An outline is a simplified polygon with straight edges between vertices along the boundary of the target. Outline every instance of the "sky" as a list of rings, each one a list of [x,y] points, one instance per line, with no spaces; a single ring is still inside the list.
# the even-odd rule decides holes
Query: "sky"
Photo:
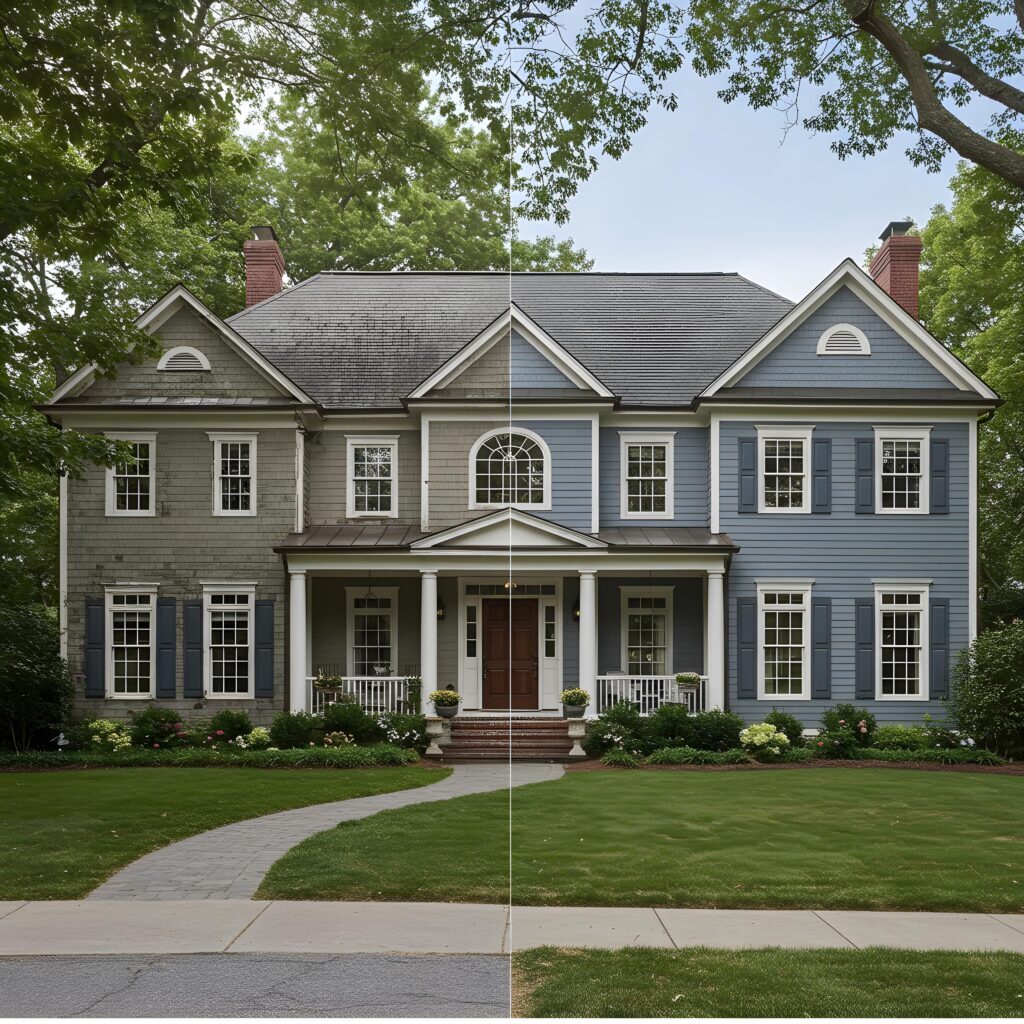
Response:
[[[859,262],[889,221],[910,218],[924,224],[934,204],[948,201],[947,183],[956,162],[948,158],[942,173],[930,174],[911,165],[905,154],[910,139],[899,140],[881,156],[840,161],[829,149],[829,138],[810,135],[798,125],[783,139],[784,116],[771,110],[754,111],[739,101],[729,105],[716,98],[714,85],[688,74],[675,88],[681,102],[676,112],[656,111],[621,161],[605,160],[572,202],[569,225],[525,224],[523,236],[548,233],[571,238],[595,259],[595,271],[736,271],[794,301],[804,295],[847,256]]]

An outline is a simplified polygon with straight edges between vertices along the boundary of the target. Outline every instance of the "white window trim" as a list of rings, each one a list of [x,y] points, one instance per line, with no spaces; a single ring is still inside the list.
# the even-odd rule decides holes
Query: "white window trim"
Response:
[[[542,436],[531,430],[518,425],[504,425],[488,431],[479,437],[472,446],[469,455],[469,510],[483,510],[513,508],[535,511],[551,510],[551,455],[549,446]],[[476,497],[477,490],[476,471],[476,458],[480,448],[486,441],[500,434],[517,434],[529,438],[537,443],[541,449],[544,461],[543,482],[543,501],[539,503],[531,503],[517,502],[508,504],[477,502]]]
[[[354,602],[357,597],[365,597],[370,590],[377,597],[387,597],[391,599],[390,618],[391,649],[392,655],[390,676],[398,675],[397,661],[398,655],[398,606],[399,588],[369,586],[346,587],[346,675],[355,676],[354,659],[354,627],[355,609]]]
[[[930,510],[930,435],[931,427],[875,426],[874,490],[875,496],[875,514],[886,515],[927,515]],[[920,467],[920,507],[916,509],[882,508],[882,449],[884,440],[917,440],[921,444]]]
[[[105,494],[105,516],[110,517],[124,517],[135,518],[155,516],[156,498],[156,432],[105,432],[105,437],[110,440],[136,442],[145,442],[149,444],[149,509],[144,511],[132,510],[120,510],[116,508],[116,490],[115,486],[116,466],[106,467]]]
[[[203,583],[203,665],[204,697],[209,700],[253,700],[255,687],[255,584],[225,582]],[[210,598],[216,594],[248,594],[248,614],[249,618],[248,631],[248,663],[249,667],[248,692],[244,694],[230,693],[214,693],[212,686],[211,632],[212,613],[213,608]]]
[[[155,700],[156,674],[156,631],[157,621],[156,612],[158,584],[152,583],[124,583],[105,587],[104,643],[105,647],[105,694],[107,699],[126,700]],[[144,694],[119,694],[114,691],[113,623],[114,596],[127,594],[148,594],[150,598],[150,683],[149,692]]]
[[[167,350],[159,360],[157,366],[157,371],[174,372],[208,372],[212,369],[209,360],[203,352],[191,346],[177,346]],[[181,354],[187,354],[195,357],[201,365],[199,370],[192,369],[182,370],[168,365],[175,356]]]
[[[817,344],[816,355],[833,357],[840,356],[871,356],[870,342],[864,332],[854,325],[847,323],[837,323],[830,326],[822,333]],[[828,341],[837,331],[847,331],[856,337],[861,347],[859,352],[846,352],[840,353],[828,351],[826,347]]]
[[[398,491],[399,461],[398,444],[400,435],[346,435],[346,518],[370,518],[375,519],[398,518]],[[354,476],[354,449],[359,447],[386,447],[391,449],[391,507],[389,512],[373,511],[355,511]]]
[[[811,594],[814,581],[806,579],[767,579],[755,581],[757,590],[757,679],[758,699],[765,701],[807,701],[811,699],[812,682],[811,677]],[[767,694],[765,680],[765,593],[800,593],[805,598],[801,607],[803,614],[803,649],[802,668],[803,690],[802,694]],[[782,609],[796,606],[775,606]]]
[[[758,437],[758,463],[757,468],[758,512],[771,515],[811,514],[810,474],[812,426],[779,426],[769,425],[756,425]],[[803,458],[802,491],[804,502],[801,508],[766,508],[765,503],[765,444],[766,440],[801,440],[803,444]]]
[[[875,594],[875,700],[893,702],[908,701],[912,702],[929,700],[929,687],[930,635],[929,627],[930,611],[929,599],[931,580],[919,580],[901,579],[887,580],[873,579]],[[917,595],[920,600],[919,608],[920,616],[920,693],[916,695],[883,695],[882,690],[882,593],[900,593]],[[894,606],[890,610],[907,609],[907,606]]]
[[[626,520],[670,520],[674,518],[674,443],[675,431],[652,433],[647,432],[619,431],[620,439],[620,518]],[[627,479],[628,459],[628,447],[643,444],[663,445],[666,450],[666,508],[664,512],[628,512],[628,483]]]
[[[629,597],[664,597],[666,601],[666,648],[665,653],[666,675],[674,675],[674,586],[620,586],[620,657],[621,671],[628,675],[629,670],[628,645],[628,616],[629,612],[628,601]]]
[[[212,443],[213,453],[213,515],[217,517],[255,517],[257,512],[257,433],[221,432],[206,432]],[[250,508],[246,510],[227,510],[220,507],[221,498],[220,485],[221,480],[219,447],[221,443],[248,443],[250,447],[249,456],[250,478]]]

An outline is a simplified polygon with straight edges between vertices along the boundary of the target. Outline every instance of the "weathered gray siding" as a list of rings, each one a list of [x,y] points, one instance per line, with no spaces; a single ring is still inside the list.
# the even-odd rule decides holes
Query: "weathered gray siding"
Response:
[[[832,597],[832,688],[830,701],[774,700],[775,704],[800,718],[809,727],[817,727],[822,709],[832,703],[854,701],[854,599],[874,597],[873,578],[913,577],[932,580],[931,597],[950,599],[950,649],[952,655],[968,641],[968,424],[933,424],[932,437],[950,441],[949,473],[950,513],[942,515],[859,515],[854,512],[854,438],[873,437],[872,423],[817,423],[813,437],[832,438],[832,511],[830,515],[738,514],[737,438],[755,436],[754,423],[722,423],[720,439],[721,471],[720,527],[742,548],[734,558],[728,577],[729,655],[729,698],[731,707],[750,721],[762,718],[774,701],[738,700],[736,688],[736,599],[756,596],[755,578],[813,578],[812,597]],[[883,722],[918,722],[925,712],[944,717],[940,701],[870,701],[871,710]]]
[[[257,430],[257,515],[253,517],[217,517],[213,515],[213,448],[204,428],[156,430],[155,517],[105,517],[105,469],[87,466],[81,478],[68,481],[68,647],[71,672],[76,674],[77,713],[119,718],[146,705],[143,701],[86,699],[83,694],[85,599],[104,597],[104,586],[120,582],[159,583],[158,596],[176,598],[177,626],[177,700],[158,702],[198,715],[209,715],[222,707],[246,707],[264,722],[285,705],[285,579],[281,559],[272,549],[295,525],[295,437],[293,428]],[[202,581],[257,581],[256,598],[275,600],[275,698],[248,702],[216,700],[196,709],[203,701],[182,699],[182,600],[202,598]]]
[[[512,331],[511,338],[505,336],[463,370],[457,377],[446,386],[438,390],[438,394],[448,398],[472,397],[483,398],[502,398],[519,389],[555,389],[571,393],[579,391],[575,385],[540,352],[524,339],[518,331]]]
[[[621,519],[620,446],[620,431],[633,433],[633,429],[602,427],[600,431],[600,511],[602,528],[618,526],[663,526],[670,525],[707,527],[709,520],[709,428],[670,428],[674,433],[674,521]],[[664,428],[653,426],[634,433],[666,432]]]
[[[738,382],[742,386],[812,387],[927,388],[954,389],[954,385],[923,358],[845,286],[820,307]],[[861,329],[869,339],[871,356],[818,356],[815,349],[825,329],[839,323],[848,323]]]

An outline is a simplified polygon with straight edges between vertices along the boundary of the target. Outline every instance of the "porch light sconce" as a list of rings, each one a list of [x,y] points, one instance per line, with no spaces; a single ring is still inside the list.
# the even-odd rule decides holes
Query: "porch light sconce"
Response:
[[[579,600],[576,600],[573,605],[572,610],[572,615],[574,620],[579,622],[580,616],[580,605]]]
[[[507,579],[504,583],[504,589],[512,591],[518,589],[519,584],[515,581],[511,579]]]
[[[446,618],[446,607],[443,600],[439,598],[437,603],[436,616],[438,621],[444,621]]]

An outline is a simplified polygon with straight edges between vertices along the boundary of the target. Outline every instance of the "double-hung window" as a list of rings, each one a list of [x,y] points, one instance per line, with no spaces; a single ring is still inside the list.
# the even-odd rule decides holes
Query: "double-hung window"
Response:
[[[131,447],[131,454],[128,459],[121,461],[106,470],[106,489],[105,510],[107,516],[132,517],[150,517],[155,515],[155,433],[106,433],[108,440],[127,442]]]
[[[636,432],[620,431],[620,464],[621,468],[620,489],[620,514],[622,519],[669,519],[673,518],[674,476],[674,433],[640,434]]]
[[[347,463],[348,467],[347,496],[347,517],[395,518],[398,514],[397,494],[398,436],[347,436]]]
[[[648,588],[622,587],[621,591],[622,661],[625,670],[629,676],[664,676],[670,674],[672,665],[672,588]]]
[[[811,427],[768,426],[758,426],[759,465],[760,469],[759,511],[765,513],[809,513],[811,509],[809,482]]]
[[[350,639],[348,646],[348,674],[359,677],[394,676],[397,657],[397,588],[371,588],[348,588],[348,635]]]
[[[779,580],[775,581],[758,581],[758,666],[759,698],[764,699],[810,699],[810,668],[809,647],[811,582]]]
[[[107,587],[105,595],[108,672],[107,696],[113,698],[152,698],[154,690],[156,585],[134,585],[121,587]]]
[[[255,587],[249,584],[243,585],[204,585],[204,626],[207,691],[207,697],[218,699],[247,699],[253,696],[254,639],[253,614],[255,599]]]
[[[875,474],[876,514],[927,514],[929,507],[929,432],[928,428],[875,427]]]
[[[877,699],[914,700],[926,699],[928,694],[928,667],[926,654],[928,647],[928,625],[926,613],[929,589],[926,583],[879,582],[875,586],[876,620],[876,659]]]
[[[255,434],[221,433],[208,433],[213,445],[213,475],[214,479],[213,512],[214,516],[255,516],[257,507],[256,472],[257,439]]]

